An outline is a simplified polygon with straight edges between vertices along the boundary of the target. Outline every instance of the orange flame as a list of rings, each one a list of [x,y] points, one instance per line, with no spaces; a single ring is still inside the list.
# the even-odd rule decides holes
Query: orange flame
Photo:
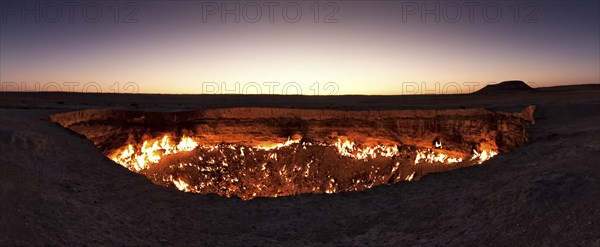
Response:
[[[364,146],[359,145],[345,137],[338,138],[336,142],[330,144],[301,142],[301,138],[295,137],[281,143],[273,143],[268,145],[246,146],[232,144],[210,145],[201,145],[199,138],[184,136],[175,142],[169,133],[160,137],[146,140],[141,143],[130,143],[110,153],[108,157],[117,163],[135,172],[140,172],[158,163],[165,156],[193,150],[199,148],[212,152],[217,151],[224,155],[225,150],[230,149],[235,151],[235,157],[231,157],[234,161],[242,159],[246,156],[252,157],[258,151],[269,151],[263,154],[266,159],[277,161],[285,158],[282,154],[274,151],[294,145],[301,145],[302,149],[312,146],[319,146],[332,147],[342,156],[366,162],[378,158],[389,158],[402,155],[397,145],[386,145]],[[414,161],[415,165],[424,163],[437,164],[455,164],[465,162],[481,164],[495,156],[497,152],[493,150],[473,150],[472,157],[453,157],[448,154],[457,154],[443,149],[440,141],[436,141],[431,149],[417,149]],[[263,163],[256,169],[264,173],[263,179],[268,179],[275,172],[284,182],[292,183],[291,176],[295,173],[299,173],[302,177],[307,178],[312,175],[311,170],[312,159],[304,166],[291,163],[293,169],[286,169],[285,164],[281,170],[273,171],[267,167],[267,162]],[[220,184],[217,180],[207,179],[197,182],[185,177],[173,178],[173,174],[167,177],[163,177],[161,181],[169,184],[181,191],[200,193],[204,187]],[[207,172],[217,172],[228,167],[230,162],[226,160],[219,160],[209,156],[205,157],[199,156],[198,160],[210,165],[220,162],[220,166],[197,166],[198,171]],[[323,185],[313,188],[314,191],[320,191],[326,193],[335,193],[342,190],[334,178],[328,178],[329,180]],[[369,188],[373,186],[372,182],[357,179],[352,182],[354,187],[344,189],[349,190],[357,190],[363,188]],[[414,171],[411,175],[401,174],[393,175],[396,181],[412,181],[415,177]],[[223,187],[222,190],[229,191],[236,189],[237,176],[226,177],[226,181],[230,183],[231,188]],[[391,168],[391,174],[395,174],[402,163],[396,162]],[[264,188],[264,184],[256,184],[256,191],[251,195],[255,196]],[[194,167],[193,163],[180,163],[178,168]],[[271,196],[277,196],[277,193]]]
[[[179,143],[174,144],[168,135],[164,135],[162,138],[151,141],[145,140],[137,153],[134,149],[134,145],[130,144],[123,148],[119,149],[108,155],[109,158],[118,163],[131,170],[138,171],[149,168],[150,165],[159,162],[162,156],[173,154],[185,151],[190,151],[197,147],[198,143],[188,136],[183,136]]]

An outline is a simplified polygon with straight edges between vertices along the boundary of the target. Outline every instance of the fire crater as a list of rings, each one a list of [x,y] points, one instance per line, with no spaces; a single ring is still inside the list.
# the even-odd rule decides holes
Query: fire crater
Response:
[[[154,183],[188,192],[239,197],[246,200],[258,197],[274,197],[310,193],[330,193],[365,190],[374,186],[418,179],[428,173],[445,171],[480,164],[527,141],[526,127],[533,123],[534,106],[529,106],[520,112],[498,112],[482,109],[350,112],[340,111],[257,108],[235,108],[173,113],[139,112],[116,110],[88,110],[51,115],[52,120],[90,139],[108,158],[134,172],[143,174]]]

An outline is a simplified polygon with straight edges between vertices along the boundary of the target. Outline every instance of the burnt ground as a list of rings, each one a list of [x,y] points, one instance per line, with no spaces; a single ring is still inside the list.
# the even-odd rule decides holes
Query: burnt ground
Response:
[[[232,96],[108,95],[0,93],[0,245],[54,245],[255,246],[402,246],[406,245],[579,246],[600,246],[600,119],[600,88],[596,86],[545,88],[531,92],[480,96],[474,95],[435,96],[358,96],[313,98],[307,97]],[[487,107],[497,109],[518,109],[529,104],[537,105],[536,124],[530,128],[531,142],[488,161],[485,165],[428,175],[419,181],[376,187],[365,191],[324,195],[306,195],[248,200],[186,193],[153,184],[142,175],[135,174],[109,160],[88,140],[47,120],[47,116],[54,113],[89,108],[127,108],[157,110],[176,110],[244,106],[311,108],[351,110],[410,109],[442,109],[466,107]]]

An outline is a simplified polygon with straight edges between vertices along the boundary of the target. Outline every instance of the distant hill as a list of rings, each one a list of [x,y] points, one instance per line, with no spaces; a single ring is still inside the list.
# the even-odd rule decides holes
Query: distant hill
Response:
[[[533,91],[534,89],[532,88],[524,82],[522,81],[515,80],[511,81],[504,81],[500,83],[496,84],[488,85],[483,88],[480,90],[474,93],[481,94],[497,93],[514,92],[529,91]]]

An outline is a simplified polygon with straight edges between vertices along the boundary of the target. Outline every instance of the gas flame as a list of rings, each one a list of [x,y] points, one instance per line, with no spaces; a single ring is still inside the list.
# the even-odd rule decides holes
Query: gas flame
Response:
[[[420,162],[435,163],[446,163],[444,164],[459,163],[463,161],[463,159],[462,158],[450,157],[442,153],[436,152],[429,150],[418,150],[417,153],[414,163],[419,164]]]
[[[255,146],[254,148],[256,149],[268,151],[270,150],[279,149],[285,147],[290,146],[294,144],[300,143],[300,141],[301,139],[292,140],[291,138],[287,138],[289,139],[284,143],[278,143],[268,146]]]
[[[474,160],[478,162],[478,164],[481,164],[486,161],[497,155],[497,152],[489,150],[489,151],[484,150],[480,152],[474,149],[473,151],[473,155],[471,159],[472,160]]]
[[[391,157],[399,154],[397,146],[389,146],[379,145],[372,147],[360,147],[356,146],[354,142],[347,140],[342,141],[339,137],[337,141],[333,144],[337,149],[342,156],[351,157],[355,159],[366,161],[377,158],[378,154],[381,157]]]
[[[180,138],[174,138],[172,134],[166,134],[156,138],[130,143],[108,154],[109,158],[132,171],[142,173],[160,183],[172,186],[183,192],[204,193],[214,191],[227,196],[249,191],[245,199],[260,196],[269,196],[273,197],[290,194],[268,186],[273,186],[269,181],[290,186],[304,186],[297,181],[314,182],[314,176],[321,176],[318,169],[322,160],[314,159],[312,150],[334,149],[339,156],[371,164],[364,177],[352,179],[349,185],[346,181],[326,175],[327,179],[322,184],[311,184],[307,192],[329,193],[367,189],[387,181],[411,181],[418,178],[413,170],[406,171],[406,158],[415,157],[407,161],[415,165],[426,163],[433,164],[457,164],[466,162],[466,164],[483,163],[498,154],[493,150],[472,150],[471,158],[467,153],[461,157],[461,152],[442,149],[441,141],[434,141],[433,147],[422,149],[403,148],[397,145],[360,145],[342,136],[332,143],[325,143],[301,141],[301,137],[288,138],[286,142],[247,146],[240,144],[223,143],[219,144],[202,144],[200,138],[185,135]],[[150,169],[154,165],[159,163],[165,156],[196,150],[198,157],[175,164],[166,164],[167,168],[185,172],[178,172],[171,175],[159,175]],[[298,152],[304,152],[303,157],[307,160],[300,164],[298,159],[288,158]],[[390,164],[387,174],[374,164]],[[241,183],[248,174],[253,174],[252,182]],[[273,166],[278,162],[287,162],[282,166]],[[353,162],[347,159],[342,162]]]
[[[180,190],[185,192],[189,192],[192,191],[188,188],[190,188],[189,184],[188,184],[180,178],[176,179],[178,180],[174,180],[172,181],[175,186]]]
[[[179,142],[180,143],[174,143],[168,135],[165,135],[161,138],[150,141],[144,141],[140,148],[139,152],[135,152],[133,144],[130,144],[123,148],[117,150],[109,155],[109,158],[131,170],[138,171],[149,168],[149,164],[158,163],[162,156],[173,154],[185,151],[190,151],[197,147],[198,143],[188,136],[183,136]]]

